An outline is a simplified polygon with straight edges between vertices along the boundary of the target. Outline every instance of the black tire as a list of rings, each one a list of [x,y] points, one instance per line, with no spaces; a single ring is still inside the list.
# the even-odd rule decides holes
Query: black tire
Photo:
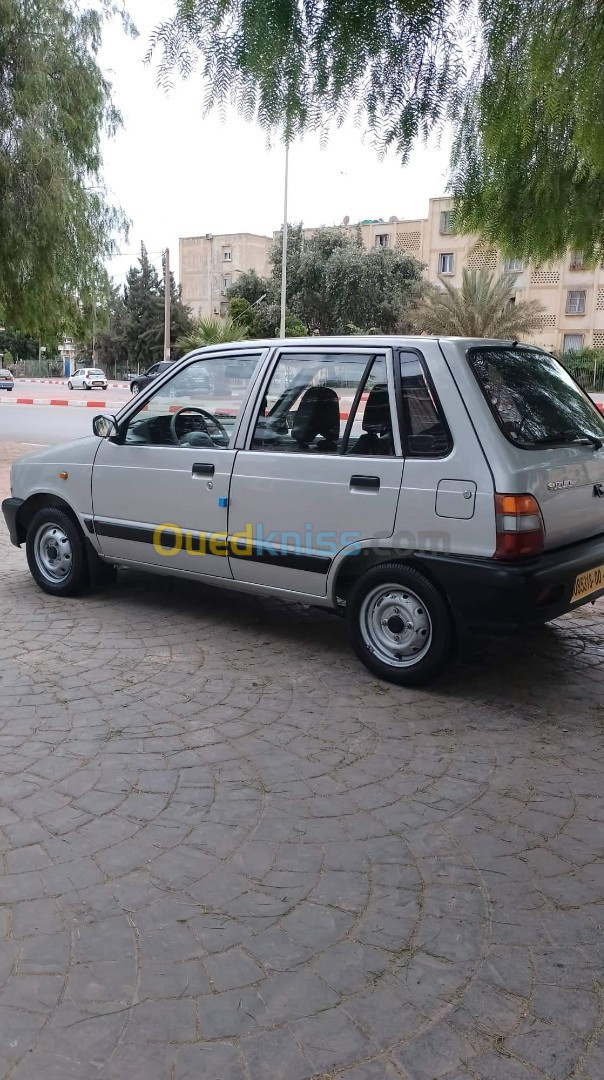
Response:
[[[445,669],[450,661],[455,643],[454,626],[448,606],[440,592],[422,572],[407,564],[395,561],[369,568],[353,585],[347,599],[346,612],[351,642],[355,652],[366,667],[381,678],[400,685],[419,685],[433,679]]]
[[[38,510],[29,524],[26,537],[26,550],[28,563],[32,576],[42,590],[54,596],[75,596],[84,591],[89,582],[89,572],[82,535],[78,526],[69,514],[60,509],[49,507]]]
[[[68,381],[68,388],[69,390],[73,390],[73,385],[71,381]]]

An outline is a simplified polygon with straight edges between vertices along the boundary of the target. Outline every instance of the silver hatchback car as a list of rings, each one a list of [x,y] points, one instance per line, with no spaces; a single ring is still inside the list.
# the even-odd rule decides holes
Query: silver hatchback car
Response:
[[[11,497],[2,506],[14,545],[25,543],[31,573],[42,589],[55,595],[72,595],[128,566],[319,606],[346,617],[354,650],[372,673],[404,685],[429,681],[447,665],[458,643],[475,631],[509,631],[550,620],[604,594],[604,418],[555,357],[535,347],[497,340],[412,337],[352,337],[235,343],[198,350],[172,365],[117,414],[95,416],[91,437],[31,454],[13,464]]]
[[[107,389],[108,383],[106,374],[102,370],[93,368],[78,368],[70,378],[68,384],[68,389],[87,389],[98,388]]]

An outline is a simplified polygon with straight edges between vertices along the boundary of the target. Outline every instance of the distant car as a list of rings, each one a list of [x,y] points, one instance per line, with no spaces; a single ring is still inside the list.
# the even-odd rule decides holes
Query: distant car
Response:
[[[135,377],[130,384],[131,393],[136,394],[145,388],[153,379],[162,374],[171,367],[174,361],[160,361],[151,367],[145,372]]]
[[[103,371],[99,369],[87,368],[78,368],[68,381],[68,387],[70,390],[77,389],[87,389],[98,388],[107,389],[108,384],[107,377]]]
[[[0,369],[0,388],[5,390],[12,391],[14,387],[14,381],[13,377],[11,373],[8,369]]]

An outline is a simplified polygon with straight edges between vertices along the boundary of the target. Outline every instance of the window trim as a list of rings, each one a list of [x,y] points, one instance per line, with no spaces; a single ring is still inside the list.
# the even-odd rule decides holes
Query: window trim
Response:
[[[171,363],[170,368],[160,372],[154,379],[127,403],[117,416],[118,430],[118,437],[115,441],[125,445],[124,439],[126,430],[131,420],[166,383],[200,360],[244,358],[251,355],[257,356],[257,362],[248,385],[248,396],[236,420],[231,436],[229,447],[215,449],[238,449],[237,443],[247,411],[252,389],[257,382],[260,374],[264,369],[269,349],[261,346],[254,348],[250,346],[238,349],[228,346],[212,352],[207,346],[197,350],[181,360]],[[144,447],[151,444],[135,444]]]
[[[587,289],[568,289],[566,298],[565,313],[566,315],[583,317],[587,314]],[[569,309],[570,297],[572,293],[577,294],[583,294],[583,310],[579,311]]]
[[[454,276],[455,272],[455,252],[438,252],[438,276]],[[441,269],[441,265],[444,258],[451,258],[451,270],[445,270]]]
[[[451,222],[454,214],[454,210],[450,208],[450,209],[440,211],[439,224],[439,235],[455,235],[454,225],[452,224],[448,227],[444,227],[444,222]]]
[[[394,455],[382,456],[374,455],[373,460],[383,461],[399,459],[403,456],[399,425],[394,374],[393,351],[390,347],[377,346],[373,349],[368,346],[309,345],[304,345],[275,347],[263,369],[263,373],[254,390],[250,392],[245,420],[245,429],[240,428],[241,442],[235,444],[236,448],[259,454],[274,454],[279,457],[283,456],[283,451],[272,451],[268,448],[254,449],[251,445],[263,396],[267,391],[282,355],[300,355],[301,353],[323,355],[341,355],[366,357],[366,364],[380,357],[384,358],[386,363],[387,382],[393,431]],[[324,458],[328,460],[357,460],[357,455],[321,454],[316,452],[311,455],[313,460]],[[363,374],[363,381],[366,377],[366,367]]]
[[[447,417],[443,408],[430,371],[424,356],[417,348],[398,348],[395,353],[394,373],[396,386],[396,395],[397,411],[400,418],[398,423],[403,457],[410,460],[441,460],[450,456],[455,448],[455,443]],[[435,406],[448,436],[448,449],[442,453],[420,454],[410,451],[408,441],[409,417],[407,401],[403,389],[403,381],[401,371],[401,367],[405,360],[405,356],[418,361]]]
[[[585,333],[569,333],[563,332],[562,337],[562,355],[583,349],[584,345]],[[580,344],[575,348],[565,348],[565,344],[566,338],[580,338]]]
[[[504,272],[509,273],[522,273],[525,269],[524,259],[517,257],[506,257],[504,260]],[[512,267],[510,264],[515,262],[520,263],[520,267]]]
[[[474,367],[472,356],[478,353],[493,351],[496,347],[492,345],[473,346],[466,350],[466,361],[480,393],[496,423],[497,427],[501,432],[509,445],[515,449],[527,452],[539,451],[543,453],[544,445],[535,443],[523,443],[512,439],[506,429],[502,417],[490,399]],[[550,352],[537,346],[519,345],[516,351],[538,352],[558,362],[578,389],[585,400],[587,400],[599,416],[601,415],[590,395],[585,391],[560,359]],[[548,448],[558,448],[571,445],[567,443],[549,444]],[[500,346],[510,348],[503,339]]]

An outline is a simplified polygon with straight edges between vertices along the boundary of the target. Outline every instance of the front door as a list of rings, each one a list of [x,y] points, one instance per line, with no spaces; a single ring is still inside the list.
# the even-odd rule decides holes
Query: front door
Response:
[[[116,559],[222,577],[231,577],[226,546],[229,487],[235,452],[231,444],[250,380],[262,353],[250,351],[196,358],[157,388],[125,422],[120,432],[120,441],[103,440],[95,458],[92,480],[94,525],[102,553]]]
[[[392,536],[403,468],[394,402],[390,350],[308,348],[281,349],[260,401],[245,447],[237,455],[231,483],[229,533],[238,539],[230,544],[232,573],[237,580],[325,596],[327,575],[335,553],[364,539]]]

